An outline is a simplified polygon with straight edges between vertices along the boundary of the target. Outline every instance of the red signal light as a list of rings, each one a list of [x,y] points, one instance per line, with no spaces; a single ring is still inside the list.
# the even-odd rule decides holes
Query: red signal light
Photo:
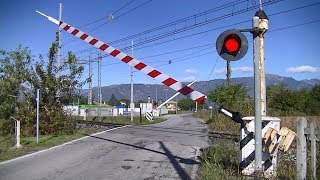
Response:
[[[248,49],[248,43],[246,38],[240,31],[233,29],[229,30],[227,30],[220,34],[218,37],[216,41],[216,49],[219,55],[224,59],[230,61],[235,61],[241,59],[246,53]]]
[[[233,53],[237,51],[238,51],[239,47],[240,47],[240,43],[239,43],[238,39],[237,39],[231,35],[230,36],[232,37],[226,37],[226,39],[224,45],[225,48],[228,52]]]

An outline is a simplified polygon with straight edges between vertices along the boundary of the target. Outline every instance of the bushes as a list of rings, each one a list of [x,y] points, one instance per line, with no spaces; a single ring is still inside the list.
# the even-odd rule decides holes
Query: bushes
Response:
[[[307,115],[320,115],[320,85],[314,86],[312,90],[308,91],[304,89],[297,91],[290,90],[285,88],[286,87],[279,85],[281,86],[272,86],[267,88],[267,100],[268,112],[275,116],[284,116]]]

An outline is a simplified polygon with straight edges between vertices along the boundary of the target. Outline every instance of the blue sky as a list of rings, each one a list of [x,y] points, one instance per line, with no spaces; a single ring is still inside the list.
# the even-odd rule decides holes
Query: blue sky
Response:
[[[28,1],[8,0],[0,2],[0,37],[1,41],[0,49],[13,50],[20,44],[29,47],[36,60],[39,54],[46,55],[51,44],[54,40],[58,27],[35,12],[37,10],[58,19],[59,2],[63,4],[62,20],[86,32],[96,29],[89,34],[105,42],[111,42],[199,13],[230,3],[235,1],[204,0],[200,1],[192,0],[136,0],[116,13],[122,7],[131,0],[93,0],[61,1],[53,0],[49,1],[37,0]],[[215,51],[215,41],[219,34],[225,30],[232,28],[251,28],[251,19],[257,9],[238,14],[237,12],[255,5],[258,0],[248,0],[233,6],[177,23],[163,29],[143,34],[135,38],[129,38],[118,43],[113,43],[112,46],[119,49],[130,46],[132,40],[135,45],[133,49],[134,57],[156,68],[160,71],[181,81],[221,79],[225,79],[224,71],[226,63]],[[319,48],[320,8],[319,0],[285,0],[262,7],[269,16],[269,30],[265,35],[265,73],[277,74],[283,76],[289,76],[299,80],[305,79],[320,78]],[[130,83],[130,67],[111,57],[104,57],[102,63],[102,85]],[[62,58],[70,51],[74,51],[79,59],[88,60],[89,51],[81,51],[91,48],[87,44],[63,31],[62,36]],[[249,44],[249,50],[244,58],[231,63],[232,71],[232,77],[242,77],[253,76],[252,35],[247,33]],[[230,13],[234,15],[199,27],[169,36],[167,35],[158,40],[149,40],[162,34],[186,27],[194,26],[221,17]],[[161,84],[141,72],[134,72],[134,83],[154,83]],[[93,64],[93,85],[97,87],[97,63]],[[97,58],[97,51],[92,48],[92,57]],[[108,21],[107,17],[113,13],[114,20]],[[88,67],[85,66],[84,77],[88,76]],[[101,18],[97,23],[83,26]],[[131,49],[124,52],[131,54]],[[285,13],[280,12],[291,10]],[[100,28],[94,29],[103,24]],[[238,24],[244,21],[248,22]]]

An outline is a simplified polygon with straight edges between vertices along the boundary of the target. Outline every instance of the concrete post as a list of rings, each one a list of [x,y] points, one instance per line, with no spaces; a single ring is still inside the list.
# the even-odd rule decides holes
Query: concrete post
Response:
[[[259,17],[255,16],[254,16],[252,21],[253,25],[253,29],[255,30],[253,36],[253,47],[254,55],[253,53],[254,69],[254,90],[255,118],[255,177],[261,177],[262,171],[262,124],[261,103],[261,94],[260,63],[260,52],[259,47],[260,49],[259,32]]]
[[[316,179],[316,172],[317,166],[316,168],[317,163],[316,152],[316,139],[315,130],[316,126],[314,122],[313,121],[310,125],[310,131],[311,147],[311,170],[313,179]]]
[[[298,180],[302,180],[306,179],[307,170],[307,166],[306,159],[307,158],[306,145],[305,128],[307,128],[307,122],[306,118],[302,117],[298,117],[300,118],[297,118],[297,159],[296,163],[297,169],[297,178]]]
[[[20,140],[20,120],[16,119],[14,119],[15,121],[15,127],[16,125],[15,129],[16,133],[14,134],[16,135],[15,140],[16,141],[15,146],[16,148],[20,148],[21,147]]]

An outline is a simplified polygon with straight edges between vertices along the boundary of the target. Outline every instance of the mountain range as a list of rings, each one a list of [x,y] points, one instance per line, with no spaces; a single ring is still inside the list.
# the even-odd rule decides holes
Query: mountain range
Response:
[[[153,100],[160,99],[164,100],[170,97],[176,93],[175,91],[169,88],[164,85],[158,84],[134,84],[134,89],[133,96],[134,102],[140,100],[147,101],[149,95]],[[266,74],[266,86],[275,85],[282,85],[291,90],[299,90],[304,88],[308,90],[312,89],[316,85],[320,85],[320,79],[300,80],[296,80],[291,77],[285,77],[277,75],[271,74]],[[130,100],[130,84],[120,84],[116,85],[105,86],[101,87],[102,97],[102,101],[108,101],[113,93],[117,99],[126,99]],[[192,87],[201,92],[205,94],[226,82],[226,79],[213,79],[215,80],[203,81],[195,82]],[[254,77],[240,77],[238,78],[231,78],[231,84],[242,84],[247,89],[250,96],[253,96],[254,90]],[[98,87],[93,87],[93,100],[97,101],[98,98],[97,93]],[[88,89],[84,89],[80,92],[83,96],[87,96]],[[175,100],[180,100],[186,97],[182,95],[178,95]],[[188,82],[184,83],[188,85]]]

